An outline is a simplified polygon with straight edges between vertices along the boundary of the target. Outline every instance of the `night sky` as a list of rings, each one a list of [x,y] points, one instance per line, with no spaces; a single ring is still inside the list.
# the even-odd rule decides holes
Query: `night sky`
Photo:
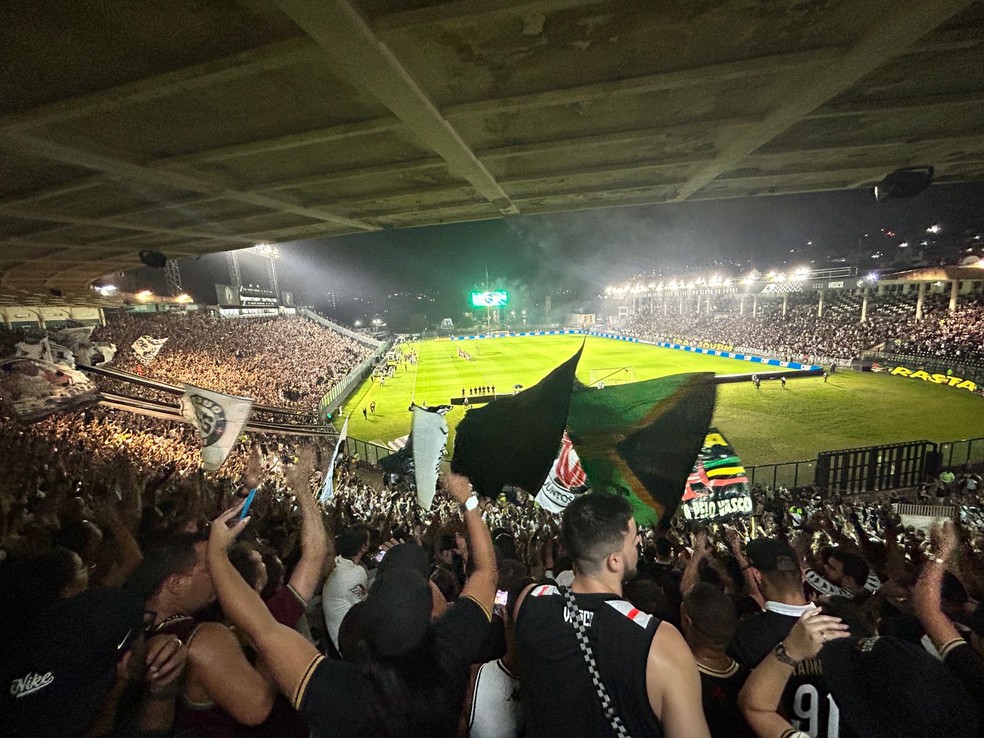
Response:
[[[829,265],[831,257],[845,258],[852,267],[858,257],[858,238],[862,238],[861,270],[882,267],[899,253],[899,242],[918,250],[920,240],[967,239],[984,232],[984,182],[958,185],[934,186],[916,198],[880,203],[866,190],[631,207],[505,219],[312,240],[281,245],[278,272],[281,289],[293,290],[300,301],[319,305],[328,291],[345,304],[360,295],[379,311],[386,295],[397,292],[441,293],[441,301],[461,305],[469,290],[481,288],[487,268],[492,287],[543,293],[547,289],[587,300],[607,284],[654,270],[670,276],[691,272],[739,275],[752,269]],[[214,301],[213,281],[228,281],[225,260],[220,255],[180,263],[185,284],[196,300]],[[244,282],[267,283],[262,260],[248,254],[241,259]],[[928,236],[925,230],[936,222],[942,226],[939,236]],[[869,260],[872,253],[884,253],[880,261]]]

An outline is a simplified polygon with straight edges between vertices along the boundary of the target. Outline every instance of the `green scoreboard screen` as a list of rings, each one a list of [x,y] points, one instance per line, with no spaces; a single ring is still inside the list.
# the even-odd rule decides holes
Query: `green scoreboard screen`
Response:
[[[507,291],[501,290],[500,291],[472,292],[470,296],[472,307],[504,307],[508,302],[508,295]]]

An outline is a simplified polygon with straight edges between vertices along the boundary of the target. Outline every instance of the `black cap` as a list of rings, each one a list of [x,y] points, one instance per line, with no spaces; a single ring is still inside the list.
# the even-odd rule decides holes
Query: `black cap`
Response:
[[[860,639],[849,638],[832,641],[824,646],[819,655],[826,683],[840,709],[842,717],[856,734],[872,738],[904,736],[919,736],[923,738],[970,738],[978,735],[979,718],[970,697],[958,677],[943,664],[919,646],[890,636]]]
[[[412,652],[422,644],[429,630],[433,601],[429,582],[426,577],[410,568],[392,569],[376,580],[362,609],[362,625],[364,637],[379,657],[401,657]]]
[[[431,558],[427,550],[415,543],[400,543],[387,551],[377,570],[376,581],[394,571],[408,569],[427,577],[430,572]]]
[[[796,571],[800,569],[796,553],[789,544],[782,540],[770,538],[758,538],[747,543],[746,552],[750,565],[764,572],[781,571]]]
[[[133,587],[89,589],[72,598],[60,602],[44,613],[20,640],[12,656],[2,667],[3,680],[0,701],[5,718],[4,731],[10,730],[10,735],[21,735],[20,730],[37,735],[74,735],[83,733],[95,718],[106,694],[114,681],[116,664],[135,638],[142,633],[144,602],[142,594]]]

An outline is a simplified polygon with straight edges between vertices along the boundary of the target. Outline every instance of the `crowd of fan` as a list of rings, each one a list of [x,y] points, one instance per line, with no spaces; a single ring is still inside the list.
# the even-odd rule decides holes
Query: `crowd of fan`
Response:
[[[877,348],[885,351],[953,361],[984,361],[984,299],[962,298],[956,313],[948,313],[948,299],[931,295],[926,298],[923,319],[916,322],[914,301],[901,304],[896,300],[872,298],[864,323],[860,321],[860,299],[829,305],[818,318],[818,306],[815,300],[790,299],[784,317],[780,300],[760,301],[757,315],[752,317],[750,304],[746,303],[744,316],[732,305],[720,305],[710,313],[679,313],[678,305],[670,304],[666,316],[656,305],[652,313],[639,313],[623,320],[617,327],[628,334],[652,340],[684,340],[755,349],[774,356],[814,361],[821,357],[836,359],[858,358],[863,351]]]
[[[220,476],[181,471],[171,462],[150,470],[130,463],[126,454],[93,457],[85,440],[6,422],[0,429],[0,629],[3,731],[5,735],[366,736],[664,735],[675,738],[805,735],[815,736],[980,736],[984,681],[980,636],[984,635],[984,529],[972,511],[933,535],[902,526],[885,499],[818,499],[809,492],[757,492],[754,517],[704,525],[675,519],[667,531],[637,530],[625,498],[594,493],[573,502],[561,521],[525,498],[473,501],[467,479],[449,474],[431,512],[421,510],[408,489],[370,483],[348,458],[339,464],[335,495],[321,508],[315,502],[328,452],[309,441],[259,444]],[[981,477],[968,473],[924,491],[976,504]],[[244,494],[258,488],[248,518],[238,521]]]
[[[311,409],[325,393],[371,353],[371,349],[360,342],[300,317],[222,320],[205,311],[185,313],[109,313],[106,325],[92,332],[95,343],[115,343],[119,350],[111,367],[170,384],[190,383],[219,392],[252,398],[256,404]],[[142,335],[168,339],[155,359],[146,367],[141,366],[130,346]],[[113,390],[132,393],[132,387],[124,383],[100,380],[101,385]]]

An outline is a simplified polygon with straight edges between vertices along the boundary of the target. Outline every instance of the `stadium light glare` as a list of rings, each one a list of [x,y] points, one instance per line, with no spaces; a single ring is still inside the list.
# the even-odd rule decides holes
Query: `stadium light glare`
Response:
[[[141,300],[146,300],[153,297],[153,293],[149,290],[140,290],[135,296]]]
[[[940,224],[936,223],[928,227],[926,230],[927,233],[936,234],[940,233],[942,229],[941,228]]]
[[[871,282],[873,283],[878,281],[878,274],[875,272],[870,272],[866,277],[867,281]]]

